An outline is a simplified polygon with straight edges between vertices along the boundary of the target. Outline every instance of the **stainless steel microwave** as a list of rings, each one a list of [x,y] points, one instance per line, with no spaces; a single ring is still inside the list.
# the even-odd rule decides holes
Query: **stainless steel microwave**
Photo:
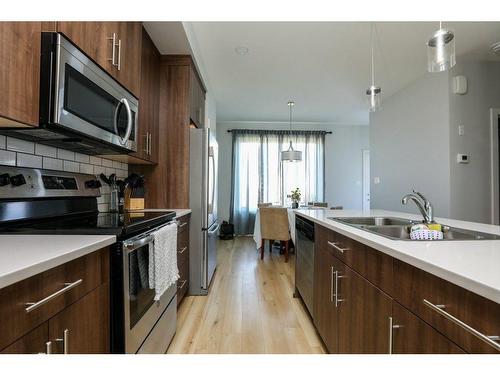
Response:
[[[138,115],[139,100],[62,34],[58,33],[42,33],[40,91],[40,122],[38,128],[18,128],[9,130],[10,135],[33,141],[88,154],[122,154],[137,151]]]

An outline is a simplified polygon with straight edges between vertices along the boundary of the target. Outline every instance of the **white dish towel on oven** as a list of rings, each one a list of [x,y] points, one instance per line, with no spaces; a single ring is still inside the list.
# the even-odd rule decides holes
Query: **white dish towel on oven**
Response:
[[[166,225],[153,233],[154,237],[154,243],[150,245],[149,254],[149,288],[155,290],[155,296],[154,300],[158,301],[166,290],[179,279],[179,272],[177,266],[177,224],[174,222]]]

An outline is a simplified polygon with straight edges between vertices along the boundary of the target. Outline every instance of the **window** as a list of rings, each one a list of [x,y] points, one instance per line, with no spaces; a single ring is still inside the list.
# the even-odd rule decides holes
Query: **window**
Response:
[[[318,131],[307,131],[291,132],[243,130],[233,130],[233,137],[231,219],[234,225],[236,234],[252,234],[258,202],[270,202],[274,204],[289,205],[290,201],[287,197],[291,191],[298,187],[302,194],[301,200],[303,204],[309,201],[324,201],[324,132]],[[295,149],[302,151],[303,158],[301,162],[293,163],[282,163],[280,157],[281,151],[288,149],[290,138]]]

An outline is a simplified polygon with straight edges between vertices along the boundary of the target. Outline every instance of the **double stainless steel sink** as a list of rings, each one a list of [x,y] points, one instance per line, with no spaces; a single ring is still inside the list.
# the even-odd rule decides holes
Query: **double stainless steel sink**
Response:
[[[383,236],[390,239],[399,240],[405,240],[412,241],[410,238],[410,230],[412,225],[419,223],[418,221],[414,221],[402,218],[388,217],[352,217],[338,218],[330,217],[328,219],[352,226],[369,232]],[[436,241],[457,240],[461,241],[476,240],[500,240],[500,236],[493,234],[486,233],[457,228],[443,225],[442,227],[444,238]]]

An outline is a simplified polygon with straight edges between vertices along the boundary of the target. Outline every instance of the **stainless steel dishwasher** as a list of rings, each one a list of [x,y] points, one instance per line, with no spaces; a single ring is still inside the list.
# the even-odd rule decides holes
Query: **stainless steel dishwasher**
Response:
[[[314,224],[313,222],[296,214],[296,254],[295,277],[295,296],[297,296],[297,291],[304,302],[312,317],[313,311],[313,291],[314,269]]]

